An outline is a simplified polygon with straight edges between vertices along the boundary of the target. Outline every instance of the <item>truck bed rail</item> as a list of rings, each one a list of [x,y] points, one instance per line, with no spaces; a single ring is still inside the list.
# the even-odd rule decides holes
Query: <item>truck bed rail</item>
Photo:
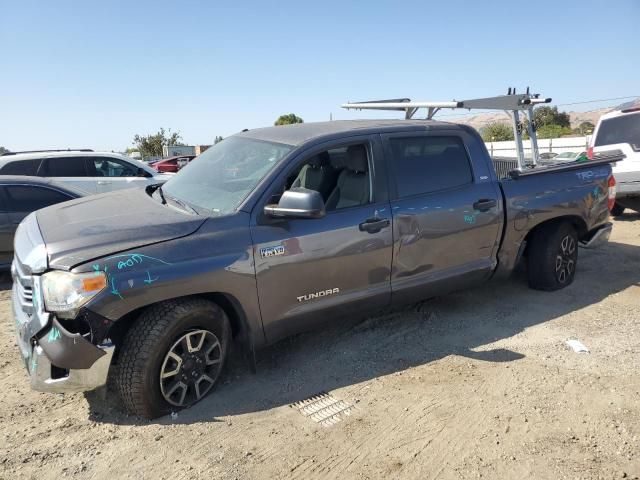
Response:
[[[558,164],[540,164],[521,170],[517,168],[517,160],[513,159],[496,157],[492,158],[496,171],[499,180],[510,178],[516,180],[519,178],[547,173],[551,173],[561,171],[577,170],[610,163],[613,163],[624,160],[626,157],[622,151],[618,150],[612,150],[596,154],[593,160],[582,162],[566,162]]]

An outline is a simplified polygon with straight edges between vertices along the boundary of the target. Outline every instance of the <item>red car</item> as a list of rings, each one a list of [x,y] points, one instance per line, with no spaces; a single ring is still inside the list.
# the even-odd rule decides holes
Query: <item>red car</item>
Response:
[[[190,155],[185,156],[177,156],[166,158],[150,164],[150,166],[159,172],[164,173],[174,173],[191,161],[196,156]]]

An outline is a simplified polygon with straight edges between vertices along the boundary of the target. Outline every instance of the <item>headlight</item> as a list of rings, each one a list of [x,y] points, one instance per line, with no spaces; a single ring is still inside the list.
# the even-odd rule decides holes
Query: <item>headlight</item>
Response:
[[[61,318],[75,318],[79,309],[99,292],[106,287],[107,283],[106,273],[102,272],[76,273],[58,271],[54,271],[46,273],[42,277],[42,293],[46,310],[50,312],[55,313]]]

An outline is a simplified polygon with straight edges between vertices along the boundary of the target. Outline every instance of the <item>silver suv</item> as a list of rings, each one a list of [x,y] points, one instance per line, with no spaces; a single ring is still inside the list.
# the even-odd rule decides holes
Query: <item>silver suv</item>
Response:
[[[58,151],[43,151],[7,153],[0,156],[0,175],[20,175],[37,176],[55,179],[59,183],[65,184],[82,190],[88,193],[100,193],[127,188],[145,186],[151,184],[162,183],[171,178],[171,174],[160,174],[146,164],[117,153],[105,152],[95,152],[91,150],[70,150]]]

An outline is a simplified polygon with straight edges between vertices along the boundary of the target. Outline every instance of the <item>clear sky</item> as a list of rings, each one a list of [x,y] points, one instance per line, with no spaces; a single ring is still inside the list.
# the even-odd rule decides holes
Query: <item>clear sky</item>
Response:
[[[215,2],[146,0],[130,1],[0,0],[0,145],[11,149],[87,147],[120,151],[131,145],[133,135],[153,133],[162,127],[180,131],[187,144],[212,143],[216,135],[228,136],[242,129],[270,125],[280,114],[294,112],[307,121],[362,117],[364,113],[341,111],[339,104],[348,101],[409,96],[415,100],[451,100],[506,93],[507,86],[531,86],[558,104],[640,94],[640,0],[448,1],[258,1]],[[585,111],[603,105],[587,104],[565,108]]]

